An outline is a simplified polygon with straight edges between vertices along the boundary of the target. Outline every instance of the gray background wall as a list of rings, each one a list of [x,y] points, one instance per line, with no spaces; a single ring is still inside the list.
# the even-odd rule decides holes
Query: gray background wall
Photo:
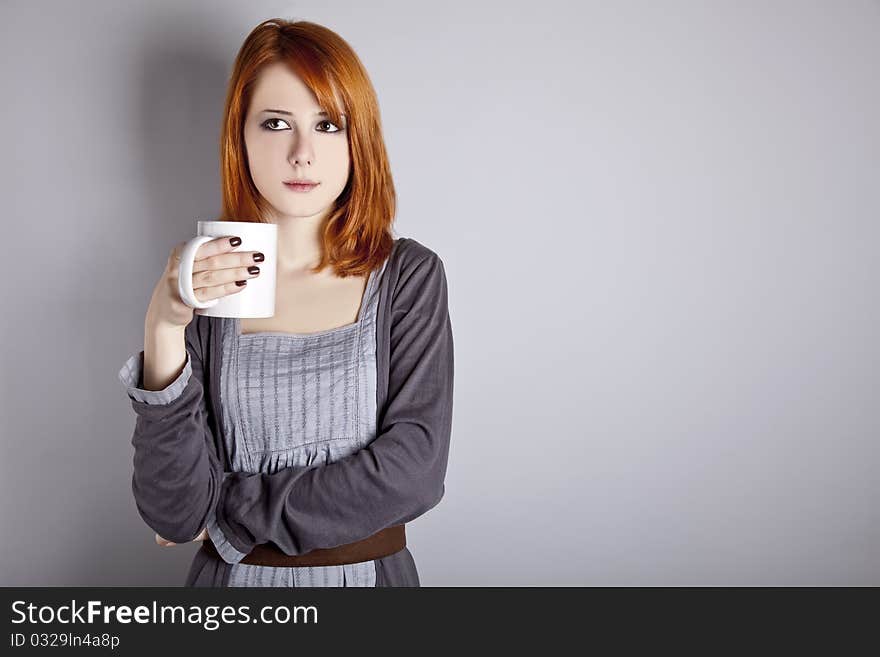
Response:
[[[130,487],[134,414],[115,373],[142,346],[144,313],[169,250],[219,209],[218,128],[226,83],[236,51],[251,27],[271,16],[312,19],[337,31],[358,50],[377,89],[400,202],[396,233],[415,238],[439,253],[447,268],[456,351],[454,428],[445,499],[408,529],[423,585],[880,585],[880,458],[878,260],[880,201],[880,2],[333,2],[28,2],[0,2],[4,236],[0,585],[179,585],[197,545],[159,548],[135,509]]]

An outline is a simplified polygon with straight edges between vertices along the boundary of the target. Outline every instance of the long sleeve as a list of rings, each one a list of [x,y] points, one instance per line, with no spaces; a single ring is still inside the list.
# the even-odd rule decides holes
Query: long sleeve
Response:
[[[240,553],[250,552],[255,545],[272,541],[286,554],[293,555],[361,540],[386,527],[409,522],[438,504],[445,491],[444,481],[451,435],[454,367],[452,330],[447,304],[447,286],[443,262],[432,252],[402,273],[391,296],[388,401],[379,422],[377,436],[362,449],[335,461],[320,465],[288,467],[272,474],[235,472],[225,479],[216,511],[217,524],[228,542]]]
[[[117,375],[125,386],[136,417],[135,427],[131,441],[134,448],[132,489],[138,511],[145,523],[165,539],[178,543],[191,542],[206,526],[207,520],[218,499],[223,476],[223,468],[213,450],[213,436],[207,417],[204,387],[202,345],[197,330],[198,315],[185,329],[187,362],[178,378],[162,391],[147,391],[142,389],[143,351],[129,359]]]
[[[192,374],[191,361],[188,350],[184,367],[178,377],[162,390],[158,391],[151,391],[142,388],[143,374],[143,363],[144,351],[142,350],[137,354],[131,356],[122,367],[118,373],[118,377],[125,387],[128,395],[133,400],[153,405],[166,405],[178,398],[183,392]]]
[[[215,548],[223,560],[230,564],[234,564],[238,563],[247,555],[234,547],[229,541],[217,523],[216,514],[216,509],[213,509],[208,519],[206,527],[209,537]],[[231,476],[232,472],[226,472],[225,477]]]

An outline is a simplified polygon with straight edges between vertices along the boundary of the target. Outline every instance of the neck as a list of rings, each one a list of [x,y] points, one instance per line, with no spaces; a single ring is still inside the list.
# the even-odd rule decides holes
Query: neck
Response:
[[[304,273],[316,265],[320,261],[323,248],[320,236],[320,230],[324,217],[324,213],[309,217],[294,217],[290,216],[278,217],[273,221],[277,226],[277,264],[279,273],[284,272],[293,274]]]

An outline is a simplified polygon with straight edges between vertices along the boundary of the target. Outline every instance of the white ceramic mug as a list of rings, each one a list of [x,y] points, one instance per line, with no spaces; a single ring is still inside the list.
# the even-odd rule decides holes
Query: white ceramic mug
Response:
[[[276,281],[277,225],[272,223],[220,221],[197,221],[197,236],[187,242],[182,251],[179,267],[178,288],[181,298],[185,304],[195,309],[196,314],[217,317],[259,318],[272,317],[275,313]],[[193,266],[196,253],[201,244],[223,236],[239,236],[243,242],[231,251],[252,251],[264,253],[264,262],[255,263],[260,269],[259,275],[248,279],[244,289],[220,298],[204,301],[196,299],[192,285]]]

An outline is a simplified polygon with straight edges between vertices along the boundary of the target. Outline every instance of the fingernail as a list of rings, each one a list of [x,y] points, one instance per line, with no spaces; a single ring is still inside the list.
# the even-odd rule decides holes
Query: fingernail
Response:
[[[255,253],[254,256],[254,261],[256,262],[260,262],[264,261],[264,254],[262,253]]]
[[[240,245],[242,240],[238,237],[233,237],[228,241],[230,241],[230,245],[234,247]]]
[[[260,270],[258,266],[252,266],[247,269],[250,274],[255,274],[253,275],[259,274]]]
[[[244,286],[248,283],[247,282],[246,280],[241,280],[239,281],[235,281],[235,284],[240,287],[243,286]]]

